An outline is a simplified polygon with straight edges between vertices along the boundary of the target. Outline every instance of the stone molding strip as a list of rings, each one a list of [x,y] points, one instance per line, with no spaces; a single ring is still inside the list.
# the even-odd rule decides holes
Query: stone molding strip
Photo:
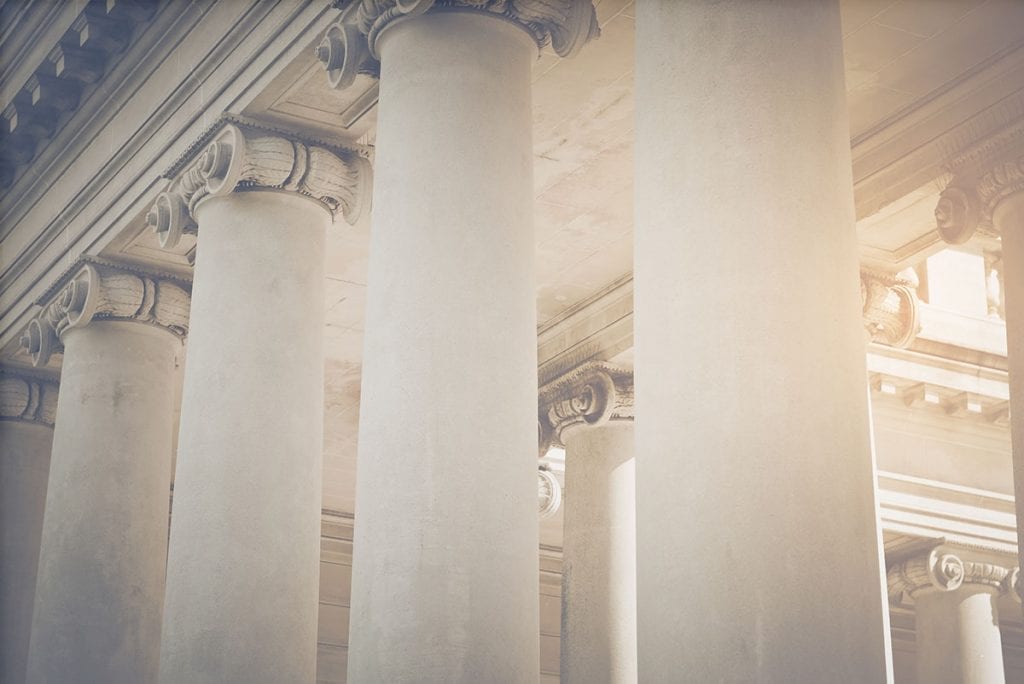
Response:
[[[11,420],[35,423],[49,427],[54,425],[57,405],[58,389],[57,382],[31,373],[27,373],[11,367],[0,368],[0,420]]]
[[[353,225],[368,208],[371,195],[372,172],[366,149],[332,145],[320,140],[303,138],[228,115],[222,117],[199,137],[164,175],[172,180],[168,188],[159,195],[146,217],[147,225],[157,233],[162,247],[170,248],[176,245],[184,234],[195,234],[199,231],[193,215],[197,207],[207,197],[223,196],[235,192],[272,189],[298,193],[317,201],[334,215],[339,212]]]
[[[600,32],[592,0],[335,0],[334,6],[345,11],[342,19],[328,29],[323,40],[316,48],[316,54],[327,72],[330,85],[341,90],[351,85],[358,74],[379,75],[378,38],[388,27],[431,11],[475,11],[487,13],[512,21],[528,32],[541,50],[549,44],[560,57],[572,57],[589,41],[597,38]]]
[[[43,307],[41,312],[30,321],[21,341],[23,347],[31,357],[34,366],[46,366],[52,354],[63,352],[62,336],[68,330],[85,326],[94,320],[136,321],[162,328],[180,338],[187,336],[190,304],[190,283],[164,274],[148,272],[137,267],[123,265],[94,257],[82,257],[37,303]]]

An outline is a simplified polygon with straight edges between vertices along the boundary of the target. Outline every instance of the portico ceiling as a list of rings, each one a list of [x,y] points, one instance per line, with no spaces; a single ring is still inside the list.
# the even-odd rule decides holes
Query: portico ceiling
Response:
[[[846,79],[862,258],[868,264],[893,270],[903,269],[940,248],[931,217],[943,178],[942,165],[953,141],[963,144],[970,135],[982,135],[1024,111],[1024,83],[1004,75],[1024,60],[1024,3],[1005,0],[843,0],[842,9]],[[575,57],[565,61],[546,51],[534,64],[534,167],[538,325],[542,325],[631,271],[633,212],[633,1],[603,0],[596,3],[603,36]],[[352,511],[363,314],[370,225],[367,220],[352,229],[339,224],[331,236],[328,257],[327,337],[328,341],[325,506]],[[347,91],[330,91],[310,46],[243,112],[253,118],[336,136],[341,129],[350,141],[373,143],[377,84],[364,75]]]

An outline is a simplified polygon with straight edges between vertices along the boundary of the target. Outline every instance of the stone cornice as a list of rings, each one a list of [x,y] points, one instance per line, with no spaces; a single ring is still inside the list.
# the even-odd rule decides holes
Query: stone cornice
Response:
[[[231,116],[223,116],[198,138],[164,175],[172,180],[168,189],[161,193],[147,215],[147,223],[159,236],[161,245],[166,248],[175,246],[183,234],[198,232],[194,216],[195,208],[206,198],[253,190],[272,189],[294,192],[319,202],[333,214],[340,212],[350,224],[354,224],[370,204],[371,165],[364,149],[340,147],[317,139],[308,139]]]
[[[541,454],[552,445],[564,445],[565,436],[570,429],[599,426],[612,421],[632,421],[634,414],[632,371],[604,362],[590,362],[581,365],[542,387],[539,393],[539,428]]]
[[[569,57],[575,54],[589,41],[598,37],[600,32],[592,0],[336,0],[333,6],[346,10],[341,21],[329,28],[323,40],[316,49],[317,56],[327,71],[330,84],[336,88],[349,87],[359,73],[375,75],[379,73],[378,38],[388,27],[430,11],[476,11],[488,13],[512,21],[528,32],[540,48],[550,45],[560,57]]]
[[[918,285],[916,275],[911,271],[896,274],[870,269],[862,268],[860,272],[860,280],[864,327],[869,340],[895,347],[904,348],[910,344],[920,329],[918,300],[916,289]]]
[[[35,366],[45,366],[52,354],[62,351],[62,336],[68,330],[85,326],[94,320],[136,321],[162,328],[180,338],[187,336],[190,301],[190,287],[187,282],[164,274],[148,272],[137,267],[118,264],[93,257],[84,257],[51,288],[38,303],[43,307],[41,312],[31,320],[22,338],[22,345],[31,357]]]
[[[977,559],[968,548],[954,548],[944,544],[938,544],[890,565],[887,571],[888,596],[891,602],[899,604],[904,594],[912,600],[924,593],[940,591],[953,591],[963,587],[973,585],[1000,593],[1009,589],[1008,579],[1013,575],[1013,568],[985,559]]]
[[[58,391],[58,384],[54,381],[30,372],[26,372],[10,367],[0,368],[0,420],[24,421],[52,427],[55,419]]]

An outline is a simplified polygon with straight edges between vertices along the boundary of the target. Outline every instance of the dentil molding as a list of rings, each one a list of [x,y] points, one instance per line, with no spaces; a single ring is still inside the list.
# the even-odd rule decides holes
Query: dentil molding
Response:
[[[890,602],[898,605],[905,594],[912,601],[924,593],[942,591],[953,591],[971,585],[981,588],[987,588],[997,593],[1011,591],[1014,578],[1019,578],[1019,569],[985,559],[981,560],[968,549],[960,549],[939,545],[904,559],[890,566],[887,571],[887,583]]]
[[[30,321],[21,341],[23,349],[30,355],[34,366],[45,366],[51,355],[63,351],[62,337],[69,330],[83,327],[95,320],[134,321],[162,328],[180,338],[187,336],[190,304],[190,284],[168,275],[154,273],[131,266],[118,264],[93,257],[83,257],[36,302],[43,307],[40,313]]]
[[[58,392],[58,384],[52,380],[11,368],[5,368],[0,374],[0,420],[10,420],[34,423],[50,427],[54,426]]]
[[[604,425],[611,421],[632,421],[634,416],[633,371],[605,362],[588,362],[569,371],[541,388],[539,394],[539,426],[540,452],[542,456],[553,445],[563,445],[568,432],[574,429]]]
[[[916,274],[911,270],[896,274],[870,269],[862,268],[860,272],[860,281],[863,321],[866,333],[870,341],[901,348],[907,347],[920,330],[919,311],[919,302],[916,291],[918,286]]]
[[[332,87],[342,89],[351,85],[359,74],[379,75],[378,39],[384,30],[398,23],[432,11],[476,11],[488,13],[514,22],[528,32],[540,49],[550,45],[560,57],[569,57],[575,54],[589,41],[598,37],[600,32],[592,0],[336,0],[334,6],[346,11],[342,20],[331,26],[316,49],[316,55],[328,73],[328,80]]]
[[[361,149],[342,147],[322,141],[307,139],[228,115],[223,117],[202,135],[164,175],[172,180],[168,189],[161,193],[147,215],[147,224],[158,234],[161,246],[167,248],[174,247],[185,233],[197,234],[198,228],[194,217],[196,208],[204,199],[239,192],[271,189],[297,193],[317,201],[334,214],[341,213],[349,224],[355,224],[370,203],[372,176],[370,163]]]

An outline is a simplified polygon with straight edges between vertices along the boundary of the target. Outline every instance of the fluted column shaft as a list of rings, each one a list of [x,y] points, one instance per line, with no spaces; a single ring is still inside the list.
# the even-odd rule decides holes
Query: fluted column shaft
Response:
[[[160,682],[198,684],[202,682],[311,682],[315,680],[322,465],[323,393],[324,245],[330,212],[309,198],[282,192],[258,191],[207,198],[195,211],[200,234],[196,263],[189,352],[183,391],[160,674]]]
[[[625,684],[637,681],[636,628],[636,506],[633,421],[616,421],[605,425],[573,427],[562,435],[566,453],[566,497],[564,510],[561,672],[563,682]]]
[[[378,39],[382,68],[376,159],[375,210],[371,241],[361,406],[348,675],[351,682],[413,682],[536,681],[538,665],[538,553],[536,447],[536,360],[531,193],[530,64],[536,49],[527,33],[509,21],[481,14],[454,12],[413,17],[388,28]]]
[[[53,424],[57,395],[57,384],[30,376],[14,374],[0,376],[0,681],[18,683],[25,679],[39,553],[53,434]]]
[[[887,632],[865,382],[865,366],[838,2],[706,3],[652,0],[637,3],[636,109],[637,113],[635,299],[636,444],[639,680],[646,682],[678,681],[681,672],[694,681],[885,681]],[[828,604],[842,620],[811,619]]]
[[[163,599],[173,435],[175,364],[182,343],[166,330],[134,322],[96,320],[82,328],[69,329],[61,336],[65,346],[41,545],[27,679],[31,682],[148,682],[156,679],[160,639],[161,609]]]

